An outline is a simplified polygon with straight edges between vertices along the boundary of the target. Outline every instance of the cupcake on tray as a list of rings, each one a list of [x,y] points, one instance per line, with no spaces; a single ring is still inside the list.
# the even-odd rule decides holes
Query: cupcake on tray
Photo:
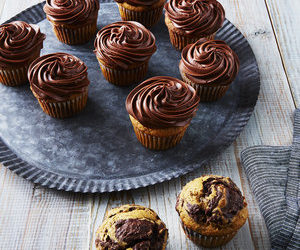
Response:
[[[97,21],[99,6],[99,0],[46,0],[46,3],[44,7],[44,11],[48,20],[50,21],[53,27],[54,32],[57,37],[59,41],[71,45],[78,44],[82,44],[87,42],[95,35],[97,28]]]
[[[42,33],[37,25],[31,24],[21,21],[17,21],[1,25],[0,26],[0,82],[5,85],[10,86],[15,86],[23,84],[28,82],[27,73],[28,68],[31,62],[40,56],[40,52],[43,47],[43,42],[46,36]]]
[[[120,21],[108,25],[101,29],[98,33],[94,43],[95,49],[94,51],[99,62],[100,67],[104,76],[109,82],[120,86],[124,86],[140,82],[146,75],[148,68],[148,62],[156,50],[155,39],[154,35],[140,23],[132,21]]]
[[[182,138],[197,110],[199,99],[194,88],[190,86],[182,81],[172,77],[164,76],[159,76],[148,79],[139,85],[130,92],[126,100],[126,107],[136,135],[139,141],[147,148],[157,150],[164,150],[175,146]]]
[[[165,225],[158,216],[152,209],[137,205],[123,205],[123,206],[110,210],[107,214],[102,224],[96,232],[96,250],[117,249],[128,249],[137,250],[142,249],[163,250],[166,248],[168,235],[168,231]]]
[[[205,37],[209,39],[213,39],[217,31],[221,28],[225,18],[225,12],[222,6],[218,1],[214,0],[171,0],[165,4],[165,22],[168,28],[171,42],[173,46],[177,49],[181,50],[188,44],[196,42],[199,39]]]
[[[183,80],[195,88],[200,98],[200,101],[214,101],[224,96],[230,85],[233,82],[237,75],[239,70],[239,60],[236,54],[224,41],[218,40],[209,40],[201,39],[193,44],[186,46],[182,51],[181,60],[179,64],[180,72]]]
[[[86,105],[88,94],[88,87],[89,83],[86,65],[78,58],[66,53],[54,53],[52,54],[48,54],[38,58],[30,65],[28,72],[28,76],[30,83],[30,87],[34,95],[37,99],[44,112],[49,115],[56,118],[63,118],[71,116],[81,111]]]
[[[200,246],[207,247],[217,247],[225,244],[231,240],[236,234],[239,229],[244,225],[248,217],[247,204],[239,189],[230,178],[214,175],[205,175],[190,182],[183,188],[177,199],[176,208],[181,220],[182,227],[186,235],[195,243]]]

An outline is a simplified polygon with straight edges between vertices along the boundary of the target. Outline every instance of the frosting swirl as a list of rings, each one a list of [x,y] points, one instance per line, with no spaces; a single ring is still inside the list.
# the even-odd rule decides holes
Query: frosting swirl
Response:
[[[167,18],[169,18],[175,28],[176,28],[188,35],[198,35],[207,36],[212,34],[216,32],[222,25],[224,21],[225,17],[225,12],[222,6],[218,1],[214,0],[171,0],[165,4],[165,14]]]
[[[145,62],[151,58],[152,54],[156,51],[155,38],[153,34],[146,28],[141,24],[137,22],[131,21],[119,21],[106,26],[99,31],[95,40],[94,44],[95,48],[94,52],[98,58],[108,65],[124,69],[128,69],[129,66],[133,64],[137,64]]]
[[[91,22],[97,19],[98,12],[99,8],[99,0],[46,0],[46,4],[44,6],[44,11],[47,15],[47,18],[57,23],[73,25],[87,23]]]
[[[38,56],[37,53],[42,49],[45,38],[45,34],[41,33],[40,29],[37,25],[29,24],[25,22],[21,21],[16,21],[11,23],[0,25],[0,66],[3,67],[14,64],[21,64],[29,62],[33,59]]]
[[[54,53],[42,56],[36,59],[30,66],[28,72],[28,76],[32,91],[41,99],[48,99],[58,101],[65,101],[69,99],[72,95],[76,95],[81,93],[87,90],[89,83],[87,76],[87,68],[83,61],[76,57],[66,53]]]
[[[145,126],[151,128],[165,128],[183,126],[188,124],[196,113],[199,99],[194,88],[183,82],[175,78],[166,76],[160,76],[158,77],[153,77],[145,81],[132,90],[129,94],[126,100],[126,108],[129,114]]]
[[[193,44],[188,45],[182,50],[182,54],[181,59],[179,66],[181,72],[188,78],[192,81],[199,84],[215,84],[228,85],[233,81],[237,74],[239,70],[239,61],[238,57],[235,53],[224,41],[218,40],[212,40],[206,41],[200,40]]]
[[[155,4],[161,0],[145,0],[147,1],[143,0],[114,0],[119,3],[123,3],[125,2],[131,5],[136,6],[151,6]]]

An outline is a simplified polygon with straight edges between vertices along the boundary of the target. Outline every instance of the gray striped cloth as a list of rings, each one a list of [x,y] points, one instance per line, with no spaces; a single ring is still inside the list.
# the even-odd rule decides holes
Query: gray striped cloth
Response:
[[[252,189],[264,218],[269,232],[272,249],[300,249],[300,222],[299,218],[300,214],[300,128],[300,109],[295,110],[293,142],[291,146],[281,147],[283,146],[256,146],[248,148],[242,151],[241,156],[241,160]]]

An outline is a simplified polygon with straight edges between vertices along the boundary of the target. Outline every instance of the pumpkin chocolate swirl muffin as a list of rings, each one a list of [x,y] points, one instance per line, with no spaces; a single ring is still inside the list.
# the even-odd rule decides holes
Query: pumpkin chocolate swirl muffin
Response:
[[[190,182],[183,188],[177,199],[176,209],[180,217],[183,229],[185,233],[192,241],[201,246],[208,247],[215,247],[223,245],[230,241],[244,224],[248,217],[247,203],[246,202],[240,191],[230,178],[214,175],[205,175]]]
[[[166,76],[159,76],[148,79],[139,85],[130,92],[126,100],[126,107],[135,132],[138,139],[144,146],[150,149],[163,150],[170,148],[176,145],[182,138],[193,117],[195,116],[197,110],[199,99],[194,88],[183,82],[175,78]]]
[[[34,95],[37,99],[44,112],[49,115],[56,118],[63,118],[71,116],[81,111],[86,105],[88,94],[88,89],[89,81],[87,75],[87,66],[78,58],[66,53],[53,53],[37,58],[30,66],[28,72],[28,76],[30,83],[30,87]]]
[[[124,250],[128,249],[135,250],[143,249],[160,250],[165,250],[167,243],[168,231],[165,225],[152,209],[137,205],[123,205],[123,206],[113,209],[108,212],[104,221],[97,231],[96,234],[96,250],[103,250],[109,249],[116,250]]]
[[[0,82],[5,85],[10,86],[15,86],[23,84],[28,82],[27,75],[27,71],[30,64],[33,60],[39,57],[41,49],[43,48],[43,42],[46,36],[40,32],[40,28],[36,25],[27,23],[22,21],[16,21],[10,23],[1,25],[0,28]]]
[[[106,26],[99,31],[94,43],[95,49],[94,51],[99,62],[104,77],[111,83],[123,86],[139,82],[144,78],[147,72],[149,59],[156,52],[155,38],[153,34],[140,23],[131,21],[122,21],[120,22],[116,22]]]
[[[75,44],[82,44],[88,42],[96,32],[97,28],[97,21],[99,6],[99,0],[46,0],[46,3],[44,7],[44,11],[46,14],[47,18],[51,23],[53,27],[54,32],[57,37],[61,42],[72,45]]]
[[[179,67],[183,80],[195,88],[199,96],[201,101],[214,101],[224,96],[230,85],[238,74],[239,68],[239,61],[238,57],[235,53],[224,41],[218,40],[209,40],[201,39],[197,42],[186,46],[182,51],[181,60],[179,64]]]
[[[218,1],[214,0],[171,0],[165,4],[165,22],[168,28],[171,42],[175,48],[181,50],[188,44],[196,42],[199,39],[205,37],[209,39],[213,39],[218,29],[221,28],[225,18],[225,12],[222,6]]]

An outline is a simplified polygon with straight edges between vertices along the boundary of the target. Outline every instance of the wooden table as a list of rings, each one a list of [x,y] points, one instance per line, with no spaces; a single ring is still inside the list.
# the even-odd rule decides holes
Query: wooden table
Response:
[[[279,145],[289,145],[292,140],[292,119],[294,108],[300,104],[300,32],[299,28],[300,18],[300,0],[220,0],[226,11],[226,16],[245,35],[253,49],[257,59],[261,75],[261,91],[255,110],[248,124],[236,141],[228,148],[211,161],[208,165],[186,176],[171,181],[141,189],[123,192],[96,195],[62,192],[46,189],[22,179],[0,165],[0,249],[95,249],[95,231],[100,224],[106,211],[113,207],[128,203],[135,203],[151,207],[158,213],[169,229],[169,238],[168,249],[199,249],[186,238],[181,230],[177,214],[174,208],[176,197],[183,185],[194,178],[204,174],[212,173],[231,177],[243,191],[249,205],[249,219],[233,240],[222,249],[269,249],[270,245],[264,221],[251,191],[240,161],[240,151],[249,146],[260,144]],[[0,23],[41,0],[0,0]]]

